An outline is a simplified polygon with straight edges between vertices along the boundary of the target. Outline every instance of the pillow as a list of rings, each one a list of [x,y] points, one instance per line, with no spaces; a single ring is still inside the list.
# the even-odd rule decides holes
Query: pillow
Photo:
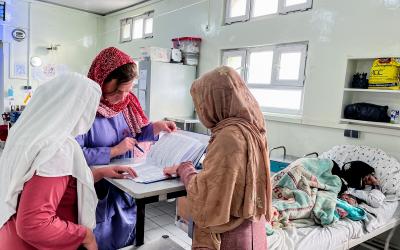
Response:
[[[400,200],[400,163],[394,158],[386,154],[383,150],[366,146],[346,145],[340,145],[334,147],[328,151],[321,154],[319,158],[327,158],[336,161],[340,167],[346,163],[352,161],[362,161],[372,166],[375,170],[375,175],[379,181],[383,192],[387,197],[387,199],[394,200]]]

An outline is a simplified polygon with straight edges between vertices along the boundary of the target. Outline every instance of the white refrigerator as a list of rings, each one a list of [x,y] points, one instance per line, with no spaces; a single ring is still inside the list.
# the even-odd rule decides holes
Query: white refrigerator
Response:
[[[161,120],[167,117],[192,117],[194,114],[194,108],[192,99],[190,93],[190,88],[196,76],[196,67],[187,65],[161,62],[146,60],[139,61],[139,77],[137,86],[135,88],[135,92],[144,111],[151,121]]]

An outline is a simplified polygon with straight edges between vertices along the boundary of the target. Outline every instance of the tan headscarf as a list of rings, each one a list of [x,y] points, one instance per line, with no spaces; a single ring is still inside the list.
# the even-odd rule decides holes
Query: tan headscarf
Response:
[[[191,205],[191,213],[196,226],[193,243],[193,247],[205,247],[213,249],[220,249],[220,234],[232,230],[242,224],[246,219],[257,221],[264,215],[269,221],[271,208],[271,192],[269,164],[265,134],[265,124],[263,115],[258,104],[239,75],[234,69],[227,67],[219,67],[203,76],[194,82],[191,89],[191,93],[200,121],[213,132],[203,164],[203,171],[191,179],[188,186],[188,198]]]

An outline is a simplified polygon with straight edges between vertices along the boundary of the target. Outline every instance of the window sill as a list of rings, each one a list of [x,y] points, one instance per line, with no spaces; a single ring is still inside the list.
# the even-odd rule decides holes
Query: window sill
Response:
[[[273,113],[267,112],[263,112],[263,113],[265,120],[270,121],[284,122],[288,123],[292,123],[301,124],[302,122],[302,115],[287,114]]]

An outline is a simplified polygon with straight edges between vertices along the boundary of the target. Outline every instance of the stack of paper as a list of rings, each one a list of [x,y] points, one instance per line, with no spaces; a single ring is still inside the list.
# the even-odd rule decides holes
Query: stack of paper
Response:
[[[197,164],[204,153],[206,149],[209,136],[183,131],[165,134],[153,145],[148,154],[146,160],[133,166],[138,175],[139,176],[133,180],[142,183],[149,183],[166,179],[168,178],[163,173],[163,168],[175,165],[187,161],[191,161],[195,165]]]

